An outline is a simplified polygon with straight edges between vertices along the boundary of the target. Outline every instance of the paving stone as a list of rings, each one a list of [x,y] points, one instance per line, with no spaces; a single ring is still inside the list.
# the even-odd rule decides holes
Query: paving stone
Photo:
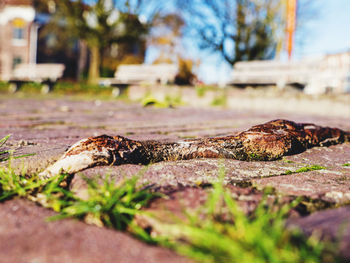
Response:
[[[350,205],[345,207],[315,212],[304,217],[302,207],[298,207],[290,212],[287,222],[287,228],[292,229],[297,228],[302,230],[307,236],[316,235],[323,241],[331,242],[337,250],[339,255],[346,260],[350,258]],[[188,220],[187,214],[196,211],[204,214],[206,212],[198,209],[204,205],[207,200],[208,194],[208,189],[181,187],[176,190],[167,189],[163,189],[163,192],[168,192],[167,199],[159,199],[152,203],[150,207],[145,210],[153,216],[138,216],[136,220],[138,224],[150,230],[155,235],[162,233],[167,231],[164,225],[185,222]],[[259,204],[263,197],[262,192],[252,188],[243,188],[232,186],[228,186],[229,190],[239,206],[246,214],[252,213]],[[280,205],[290,202],[295,197],[286,197],[279,199]],[[276,198],[273,194],[267,197],[271,205]]]
[[[332,243],[340,256],[345,260],[350,259],[350,206],[346,206],[339,208],[335,208],[315,212],[309,215],[304,215],[305,211],[302,206],[299,206],[288,214],[287,228],[292,229],[297,228],[303,231],[306,236],[317,235],[321,240]],[[168,193],[166,199],[159,199],[152,203],[146,210],[153,215],[152,217],[146,216],[138,216],[136,220],[138,224],[148,229],[155,235],[159,234],[166,230],[162,225],[177,223],[188,220],[187,214],[193,212],[205,213],[205,211],[199,210],[207,201],[208,193],[208,189],[185,187],[180,187],[175,190],[163,188],[162,192]],[[235,200],[244,213],[249,214],[253,212],[259,204],[263,197],[263,193],[256,189],[250,187],[244,188],[233,186],[228,186],[231,195]],[[278,199],[279,204],[288,203],[296,197],[285,196]],[[270,195],[266,198],[271,205],[276,199],[276,196]]]
[[[72,189],[76,188],[83,184],[84,177],[92,178],[97,175],[103,175],[108,174],[117,181],[121,180],[125,177],[131,177],[138,174],[142,183],[156,184],[160,186],[172,185],[173,186],[179,185],[190,186],[210,184],[219,180],[219,171],[222,166],[225,171],[224,183],[229,184],[239,184],[246,181],[249,181],[254,178],[270,177],[282,174],[288,171],[295,171],[305,165],[281,162],[249,162],[234,160],[202,159],[191,160],[168,162],[155,163],[147,167],[139,165],[126,165],[102,167],[97,167],[83,171],[76,176],[72,182]]]
[[[289,220],[288,225],[291,227],[296,226],[300,228],[308,235],[316,234],[320,235],[324,239],[333,242],[339,250],[340,255],[346,259],[350,260],[350,206],[316,212],[306,217],[295,219]]]
[[[74,220],[64,220],[49,222],[46,219],[56,213],[38,206],[27,200],[16,199],[0,203],[0,262],[93,262],[128,262],[132,263],[147,262],[190,262],[185,258],[177,255],[173,252],[163,248],[151,246],[139,241],[124,233],[104,228],[100,228],[93,226]]]
[[[305,195],[314,198],[320,198],[326,200],[345,204],[350,202],[350,167],[342,165],[350,162],[350,143],[345,143],[345,144],[333,146],[326,148],[317,147],[295,156],[289,156],[285,159],[294,163],[303,164],[304,166],[319,165],[326,168],[322,170],[312,171],[272,177],[252,180],[253,184],[260,188],[268,186],[274,187],[280,192],[285,194],[300,195]]]

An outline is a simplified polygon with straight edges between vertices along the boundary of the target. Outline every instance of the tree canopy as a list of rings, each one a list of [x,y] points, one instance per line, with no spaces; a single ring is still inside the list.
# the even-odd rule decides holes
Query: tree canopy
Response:
[[[66,34],[73,36],[86,44],[90,52],[89,75],[89,81],[93,83],[97,81],[101,64],[101,55],[105,49],[110,48],[112,44],[127,43],[133,43],[142,40],[147,34],[152,24],[153,17],[159,12],[159,7],[150,3],[153,1],[139,0],[134,1],[124,0],[52,0],[46,1],[48,5],[53,3],[56,8],[51,8],[52,18],[51,23],[65,30]],[[39,0],[38,7],[44,8]]]
[[[177,3],[183,11],[189,25],[188,30],[191,34],[196,36],[200,48],[210,50],[215,52],[219,52],[228,63],[233,64],[238,61],[271,58],[274,54],[276,43],[274,35],[281,22],[280,1],[274,0],[262,0],[258,1],[244,0],[223,0],[219,1],[205,0],[178,0]]]
[[[78,38],[90,51],[89,76],[90,82],[96,82],[103,61],[102,57],[106,52],[127,46],[131,47],[133,43],[146,43],[157,48],[159,52],[159,61],[175,60],[179,49],[183,49],[181,42],[185,34],[190,35],[193,42],[197,42],[200,48],[221,54],[225,61],[232,65],[238,61],[249,60],[269,59],[273,57],[280,47],[284,33],[285,22],[283,1],[274,0],[175,0],[162,2],[155,0],[36,0],[38,8],[47,10],[52,16],[52,23],[60,28],[59,32],[65,32],[66,36]],[[175,10],[170,8],[175,6]]]

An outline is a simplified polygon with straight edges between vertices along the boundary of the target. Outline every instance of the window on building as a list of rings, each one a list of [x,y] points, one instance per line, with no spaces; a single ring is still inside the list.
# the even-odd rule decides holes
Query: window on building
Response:
[[[12,22],[13,29],[12,32],[12,43],[17,46],[19,45],[21,46],[25,45],[26,41],[25,31],[26,25],[27,24],[26,21],[20,18],[14,18]]]
[[[23,30],[24,32],[23,28],[18,27],[14,27],[13,32],[13,39],[20,40],[24,39],[24,34]]]
[[[17,65],[22,63],[22,58],[18,56],[16,57],[15,58],[14,56],[12,65],[13,69],[17,66]]]

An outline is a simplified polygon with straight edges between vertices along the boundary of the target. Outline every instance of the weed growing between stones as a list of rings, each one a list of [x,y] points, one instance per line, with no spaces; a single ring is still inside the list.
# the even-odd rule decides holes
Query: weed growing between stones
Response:
[[[342,165],[345,167],[350,167],[350,163],[346,163]]]
[[[1,147],[3,147],[11,136],[12,135],[8,135],[0,139],[0,162],[2,162],[12,159],[10,158],[15,159],[30,156],[35,155],[33,154],[28,154],[17,156],[13,156],[13,151],[11,150],[5,149],[1,149]]]
[[[8,156],[10,153],[10,151],[8,150],[2,149],[4,150],[0,150],[0,162],[3,161],[4,161],[8,160]],[[12,135],[8,135],[6,136],[1,139],[0,140],[0,148],[4,146],[4,145],[10,137]]]
[[[0,201],[6,200],[11,198],[14,196],[26,197],[37,191],[38,188],[42,185],[40,181],[33,177],[29,179],[24,176],[20,175],[16,175],[12,169],[8,168],[0,168]]]
[[[160,226],[157,230],[160,234],[161,244],[171,248],[182,254],[190,257],[201,262],[317,262],[323,262],[330,257],[334,258],[331,252],[326,252],[326,248],[325,244],[320,242],[314,237],[306,238],[296,229],[285,230],[285,220],[291,208],[297,205],[299,201],[295,201],[277,210],[275,206],[266,206],[266,199],[260,203],[255,212],[249,216],[245,215],[240,209],[228,190],[224,189],[223,185],[219,182],[214,184],[212,191],[205,206],[200,209],[201,212],[187,215],[187,219],[179,223]],[[207,212],[203,216],[203,211]]]
[[[137,177],[125,180],[116,185],[107,175],[100,183],[96,180],[87,179],[88,195],[88,199],[82,199],[67,189],[67,175],[60,175],[44,180],[34,176],[28,178],[24,175],[18,175],[10,168],[0,168],[0,201],[8,200],[16,196],[26,198],[40,204],[45,207],[50,208],[59,213],[59,214],[48,219],[53,220],[67,218],[76,218],[84,221],[89,224],[93,224],[101,227],[104,226],[124,231],[128,229],[140,238],[148,242],[152,242],[151,237],[142,229],[133,223],[134,215],[146,213],[140,210],[145,207],[152,198],[159,197],[159,194],[154,193],[145,188],[136,187]]]
[[[148,205],[149,201],[159,195],[150,191],[146,188],[137,187],[137,177],[126,179],[116,185],[107,175],[100,183],[95,179],[86,179],[87,185],[87,191],[88,195],[87,199],[82,199],[76,196],[73,196],[72,201],[64,206],[59,212],[60,214],[51,219],[74,218],[81,219],[88,223],[113,228],[119,230],[125,230],[129,227],[133,227],[133,231],[135,231],[143,238],[150,239],[132,225],[132,221],[135,215],[143,213],[141,209]]]
[[[302,173],[312,171],[319,170],[323,170],[327,168],[319,165],[310,165],[312,166],[307,166],[300,168],[295,171],[288,170],[284,173],[282,174],[284,175],[288,175],[298,173]]]
[[[299,201],[294,201],[290,204],[281,207],[268,205],[266,198],[262,201],[254,213],[248,216],[242,212],[229,191],[219,182],[213,184],[213,188],[205,205],[199,209],[197,213],[188,213],[185,220],[179,220],[172,224],[156,223],[157,236],[150,234],[137,225],[133,219],[137,215],[152,217],[152,215],[142,210],[148,205],[151,200],[159,195],[142,186],[137,187],[137,177],[125,180],[115,185],[108,175],[101,179],[87,179],[87,197],[83,199],[66,189],[64,185],[67,175],[60,175],[46,180],[42,180],[35,176],[29,179],[22,175],[16,175],[10,168],[0,168],[0,200],[5,200],[17,196],[25,197],[42,205],[53,209],[60,214],[49,219],[76,218],[91,224],[129,231],[142,240],[170,248],[178,252],[201,262],[325,262],[325,255],[334,260],[333,254],[325,253],[326,245],[313,238],[306,238],[297,230],[285,230],[285,220],[291,208],[297,205]],[[224,178],[224,171],[220,170],[220,178]]]
[[[292,163],[296,163],[293,161],[289,160],[284,157],[282,157],[281,161],[287,163],[291,164]]]
[[[14,172],[10,165],[7,168],[3,167],[0,168],[0,201],[8,200],[16,196],[23,197],[28,199],[39,203],[46,207],[52,208],[56,211],[60,210],[61,207],[65,205],[71,194],[68,190],[65,189],[62,185],[67,176],[63,175],[56,176],[45,180],[38,178],[38,176],[33,176],[29,178],[23,174],[19,175]]]
[[[183,102],[180,94],[179,94],[175,96],[170,95],[166,95],[164,99],[163,100],[159,100],[155,98],[150,94],[147,94],[141,101],[142,106],[145,107],[150,106],[154,106],[158,108],[168,108],[180,106],[185,104]]]

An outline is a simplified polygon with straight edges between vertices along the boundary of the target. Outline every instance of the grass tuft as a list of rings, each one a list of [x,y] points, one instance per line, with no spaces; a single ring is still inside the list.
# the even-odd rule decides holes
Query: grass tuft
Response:
[[[211,103],[212,106],[227,106],[227,95],[224,93],[221,94],[214,97]]]
[[[348,167],[350,166],[350,163],[346,163],[341,166]]]
[[[310,165],[312,166],[307,166],[300,168],[295,171],[293,171],[289,170],[284,173],[284,175],[288,175],[298,173],[302,173],[311,171],[320,170],[326,169],[327,168],[319,165]]]
[[[187,220],[174,224],[164,226],[165,234],[160,236],[165,239],[162,244],[171,248],[182,254],[190,257],[201,262],[318,262],[322,261],[324,254],[325,246],[314,238],[306,238],[297,230],[285,230],[285,220],[291,208],[298,204],[297,200],[288,205],[284,205],[278,209],[274,206],[267,205],[266,198],[262,201],[256,210],[252,215],[248,216],[240,209],[230,192],[223,187],[222,183],[215,183],[214,188],[210,194],[207,202],[204,206],[200,208],[200,212],[189,214]],[[207,211],[204,215],[202,211]]]
[[[162,230],[157,237],[151,235],[137,225],[133,219],[137,215],[151,215],[141,209],[146,207],[152,199],[160,196],[137,184],[138,177],[127,179],[115,184],[108,175],[103,178],[85,179],[87,183],[87,199],[82,199],[65,188],[66,175],[60,175],[44,181],[36,176],[27,179],[24,175],[16,175],[10,168],[0,168],[0,201],[6,200],[16,196],[24,197],[48,207],[52,208],[60,214],[49,219],[77,218],[87,223],[131,232],[139,238],[145,241],[168,247],[178,252],[201,262],[317,262],[325,262],[325,257],[335,259],[334,255],[326,251],[330,247],[312,237],[307,239],[297,230],[286,230],[285,221],[290,210],[298,204],[298,199],[287,205],[280,205],[277,199],[273,205],[264,198],[255,211],[251,215],[247,215],[242,211],[230,192],[223,187],[224,169],[219,170],[221,181],[213,184],[213,188],[208,197],[206,204],[194,213],[188,213],[185,220],[180,219],[173,224],[158,223],[158,229]],[[270,193],[265,193],[267,197]]]
[[[142,106],[145,107],[150,106],[154,106],[158,108],[168,108],[175,107],[179,106],[184,105],[180,94],[175,96],[170,95],[166,95],[163,100],[159,100],[155,98],[150,94],[147,94],[141,101]]]
[[[8,160],[9,159],[8,155],[9,156],[11,152],[12,151],[3,149],[1,150],[0,151],[0,162]],[[0,140],[0,148],[4,146],[7,141],[10,137],[12,135],[8,135],[6,136],[1,139]]]
[[[6,200],[11,198],[15,196],[25,197],[34,192],[41,186],[41,182],[40,182],[34,178],[29,179],[24,176],[15,174],[13,170],[9,168],[0,168],[0,201]]]
[[[76,196],[70,197],[71,201],[64,206],[60,211],[58,216],[53,217],[53,219],[72,218],[77,218],[85,221],[85,222],[99,226],[104,226],[120,230],[126,230],[128,226],[130,226],[135,215],[141,213],[141,209],[147,205],[151,199],[158,195],[144,188],[137,187],[137,177],[126,179],[116,185],[109,176],[105,176],[101,183],[96,179],[85,179],[87,183],[88,199],[82,199]]]
[[[56,176],[46,180],[41,179],[37,176],[32,176],[29,178],[23,174],[21,175],[16,174],[11,167],[6,168],[4,167],[0,167],[0,201],[4,201],[12,198],[16,196],[28,198],[29,199],[40,203],[46,207],[52,207],[54,208],[58,206],[52,204],[63,202],[68,194],[68,191],[61,187],[61,183],[66,179],[66,175],[62,175]]]
[[[210,89],[206,86],[205,86],[199,85],[201,86],[196,86],[195,88],[197,96],[200,98],[204,97],[207,92]]]
[[[154,242],[152,238],[142,229],[133,222],[134,215],[144,213],[141,209],[148,205],[149,201],[161,195],[152,192],[146,188],[137,187],[137,177],[124,180],[116,185],[107,175],[102,181],[87,179],[88,199],[82,199],[70,191],[65,186],[67,175],[60,175],[44,180],[34,176],[28,178],[24,175],[18,175],[10,168],[0,168],[0,201],[8,200],[16,196],[22,197],[38,203],[45,207],[50,208],[59,213],[59,214],[48,219],[53,220],[67,218],[76,218],[84,221],[89,224],[93,224],[101,227],[105,226],[119,230],[129,230],[141,239],[147,242]]]
[[[0,163],[11,159],[16,159],[25,157],[35,155],[33,154],[26,154],[18,156],[13,156],[13,150],[3,149],[1,149],[1,147],[3,147],[11,136],[11,134],[10,134],[0,139]]]

